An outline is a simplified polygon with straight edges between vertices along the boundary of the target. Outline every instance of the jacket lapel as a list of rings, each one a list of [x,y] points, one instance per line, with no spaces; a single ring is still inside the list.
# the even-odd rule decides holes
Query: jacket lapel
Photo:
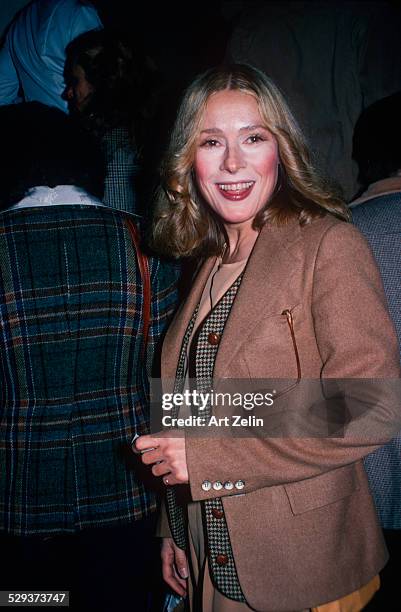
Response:
[[[277,311],[293,305],[300,294],[299,289],[291,285],[291,279],[300,263],[295,247],[301,236],[298,220],[293,220],[280,227],[265,225],[262,229],[246,267],[242,281],[226,325],[215,363],[215,378],[223,378],[229,365],[240,349],[242,343],[261,319],[269,314],[281,314]],[[194,310],[200,299],[209,275],[216,261],[216,257],[211,257],[204,262],[196,278],[187,300],[181,306],[167,332],[162,348],[162,377],[167,381],[174,381],[183,338]]]
[[[300,230],[298,221],[290,221],[286,225],[278,227],[265,225],[262,229],[246,267],[241,284],[225,327],[224,332],[215,363],[215,378],[223,378],[227,375],[228,367],[253,329],[262,319],[270,314],[280,314],[284,309],[295,305],[300,296],[299,288],[293,285],[291,281],[300,263],[300,259],[296,252],[295,245],[300,239]]]

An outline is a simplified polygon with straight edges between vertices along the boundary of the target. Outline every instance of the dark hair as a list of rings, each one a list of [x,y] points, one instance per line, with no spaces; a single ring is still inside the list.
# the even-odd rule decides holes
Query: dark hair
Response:
[[[364,188],[372,183],[392,175],[398,171],[401,167],[401,91],[376,102],[363,111],[356,124],[353,137],[353,156],[359,167],[358,180]]]
[[[2,141],[0,160],[2,176],[0,183],[0,208],[4,209],[16,203],[23,198],[32,187],[43,185],[51,187],[59,185],[75,185],[98,197],[102,197],[105,172],[105,164],[103,155],[91,136],[72,119],[60,110],[37,102],[31,102],[0,107],[0,130]]]
[[[141,67],[143,63],[139,58],[135,57],[131,46],[119,36],[104,30],[93,30],[82,34],[69,43],[66,49],[66,61],[64,73],[67,88],[71,81],[73,68],[79,65],[84,71],[86,80],[90,83],[94,90],[86,107],[82,111],[82,117],[88,127],[98,135],[102,136],[106,130],[123,125],[131,129],[132,124],[141,113],[141,109],[139,101],[141,91],[142,79]]]

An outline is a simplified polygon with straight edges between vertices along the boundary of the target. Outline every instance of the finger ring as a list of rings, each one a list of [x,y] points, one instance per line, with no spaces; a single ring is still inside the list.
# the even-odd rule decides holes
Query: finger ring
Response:
[[[167,485],[168,485],[169,481],[168,482],[168,478],[164,478],[164,484]]]

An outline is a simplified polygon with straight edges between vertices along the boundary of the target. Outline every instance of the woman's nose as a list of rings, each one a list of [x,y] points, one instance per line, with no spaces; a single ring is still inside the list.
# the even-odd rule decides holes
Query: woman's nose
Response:
[[[237,172],[240,168],[244,168],[246,165],[245,159],[243,153],[238,145],[228,145],[225,151],[221,169],[228,171],[229,173],[233,173]]]

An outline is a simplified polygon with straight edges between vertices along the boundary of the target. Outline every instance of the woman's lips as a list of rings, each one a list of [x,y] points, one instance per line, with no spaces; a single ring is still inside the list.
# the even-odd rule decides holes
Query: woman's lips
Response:
[[[229,183],[219,183],[216,185],[218,189],[220,194],[227,199],[231,201],[237,201],[242,200],[249,196],[252,190],[255,183],[254,181],[243,181],[245,182]]]

